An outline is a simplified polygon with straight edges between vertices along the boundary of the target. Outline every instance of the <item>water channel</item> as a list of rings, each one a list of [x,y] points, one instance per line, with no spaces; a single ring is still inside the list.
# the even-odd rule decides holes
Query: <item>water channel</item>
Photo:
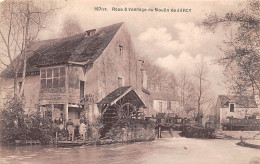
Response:
[[[0,163],[3,164],[8,163],[19,164],[56,164],[60,163],[67,164],[108,164],[112,163],[135,164],[153,164],[188,163],[222,163],[220,164],[227,163],[256,163],[260,163],[260,150],[256,149],[241,147],[237,145],[236,146],[237,140],[225,140],[209,139],[205,140],[199,139],[177,138],[170,138],[166,139],[160,139],[150,142],[142,142],[130,144],[118,144],[86,147],[60,148],[53,146],[39,146],[41,145],[29,146],[1,147],[0,154]]]

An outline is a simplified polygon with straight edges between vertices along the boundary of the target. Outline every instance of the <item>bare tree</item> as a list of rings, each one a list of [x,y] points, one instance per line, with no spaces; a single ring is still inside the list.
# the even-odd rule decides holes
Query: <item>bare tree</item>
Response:
[[[196,93],[195,95],[196,90],[194,89],[196,89],[193,81],[190,77],[192,77],[184,70],[182,70],[178,76],[178,82],[179,94],[181,105],[184,111],[188,114],[194,111],[195,111],[196,103]]]
[[[179,77],[179,83],[180,97],[180,101],[182,106],[185,106],[186,102],[186,98],[185,98],[187,90],[187,86],[189,82],[188,81],[188,77],[186,71],[182,70]]]
[[[34,1],[19,1],[12,0],[8,1],[1,2],[1,16],[0,37],[4,44],[4,48],[6,52],[4,51],[0,54],[4,57],[8,57],[10,65],[7,67],[12,71],[12,75],[14,79],[14,99],[18,96],[21,97],[24,95],[24,87],[26,72],[28,47],[37,37],[39,32],[44,28],[44,24],[47,18],[55,9],[54,4],[50,2],[46,5],[44,2]],[[19,70],[22,66],[22,83],[19,96],[17,93],[17,79]],[[1,63],[7,66],[8,64],[1,60]]]
[[[202,62],[199,66],[198,64],[196,70],[195,74],[195,78],[197,78],[199,84],[198,87],[197,103],[198,114],[198,118],[200,121],[201,113],[201,106],[203,102],[202,102],[203,97],[202,97],[204,93],[203,94],[204,89],[203,86],[203,82],[206,81],[206,76],[207,72],[206,71],[205,66]]]
[[[199,123],[201,124],[201,119],[205,113],[207,111],[211,108],[213,104],[213,100],[214,100],[212,95],[210,92],[210,84],[208,80],[207,79],[208,69],[206,63],[202,62],[196,65],[196,69],[194,74],[195,80],[196,85],[197,83],[196,92],[197,110],[197,118]]]
[[[205,27],[213,31],[214,31],[218,24],[222,24],[229,31],[231,26],[236,24],[235,32],[230,33],[230,39],[223,41],[226,47],[220,47],[224,53],[224,57],[216,61],[225,67],[224,73],[231,90],[235,93],[240,95],[247,94],[253,95],[260,94],[260,68],[260,29],[260,0],[249,0],[245,3],[242,3],[244,6],[241,11],[235,12],[230,11],[224,16],[219,16],[215,14],[209,15],[202,23]]]
[[[74,35],[83,31],[83,30],[78,20],[79,19],[77,19],[73,17],[67,17],[63,23],[62,31],[61,33],[61,37],[67,37],[73,35]]]

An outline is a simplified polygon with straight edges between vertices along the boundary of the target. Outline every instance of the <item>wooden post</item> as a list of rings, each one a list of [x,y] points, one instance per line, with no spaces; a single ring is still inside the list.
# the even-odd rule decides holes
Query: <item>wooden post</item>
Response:
[[[68,120],[68,103],[67,103],[65,104],[64,105],[64,116],[65,124],[64,124],[66,127],[66,123]]]
[[[57,143],[58,133],[58,132],[56,132],[56,141]]]
[[[157,136],[159,139],[159,126],[157,132],[158,133]]]
[[[233,118],[231,118],[229,119],[230,123],[231,127],[230,127],[232,132],[233,128]]]
[[[55,118],[53,118],[54,108],[54,104],[51,104],[52,115],[52,119],[51,117],[52,121],[54,121]]]
[[[161,135],[161,131],[162,131],[160,126],[160,138],[162,138]]]
[[[158,138],[161,138],[161,127],[159,125],[158,130]]]

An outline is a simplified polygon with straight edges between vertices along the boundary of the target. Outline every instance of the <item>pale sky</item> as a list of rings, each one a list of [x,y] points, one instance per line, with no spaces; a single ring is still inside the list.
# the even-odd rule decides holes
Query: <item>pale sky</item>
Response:
[[[221,57],[222,53],[217,47],[225,38],[225,32],[222,27],[217,28],[215,33],[207,31],[198,25],[206,16],[206,14],[216,13],[222,15],[228,11],[238,9],[238,1],[200,1],[196,0],[190,1],[143,1],[139,0],[131,1],[116,1],[112,0],[100,1],[76,0],[61,0],[56,2],[61,9],[57,10],[55,14],[49,22],[47,28],[39,34],[39,40],[58,38],[62,27],[62,23],[65,18],[69,16],[78,19],[83,29],[88,30],[121,22],[125,22],[130,33],[137,52],[140,55],[146,56],[157,64],[177,74],[179,71],[184,69],[191,74],[194,70],[194,65],[202,60],[209,65],[209,80],[213,89],[216,94],[225,94],[225,90],[217,84],[223,79],[220,66],[212,64],[212,60],[216,58]],[[112,11],[112,7],[119,8],[153,8],[183,9],[191,9],[191,12],[160,12],[116,11]],[[107,8],[108,11],[95,11],[93,7],[98,7]]]

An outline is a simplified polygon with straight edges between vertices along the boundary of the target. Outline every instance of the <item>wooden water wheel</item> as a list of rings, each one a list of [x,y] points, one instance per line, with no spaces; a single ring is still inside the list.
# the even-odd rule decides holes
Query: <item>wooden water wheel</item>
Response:
[[[125,103],[121,105],[117,104],[115,105],[117,113],[118,118],[119,120],[121,119],[132,118],[136,118],[137,116],[137,109],[133,104],[129,103]]]

